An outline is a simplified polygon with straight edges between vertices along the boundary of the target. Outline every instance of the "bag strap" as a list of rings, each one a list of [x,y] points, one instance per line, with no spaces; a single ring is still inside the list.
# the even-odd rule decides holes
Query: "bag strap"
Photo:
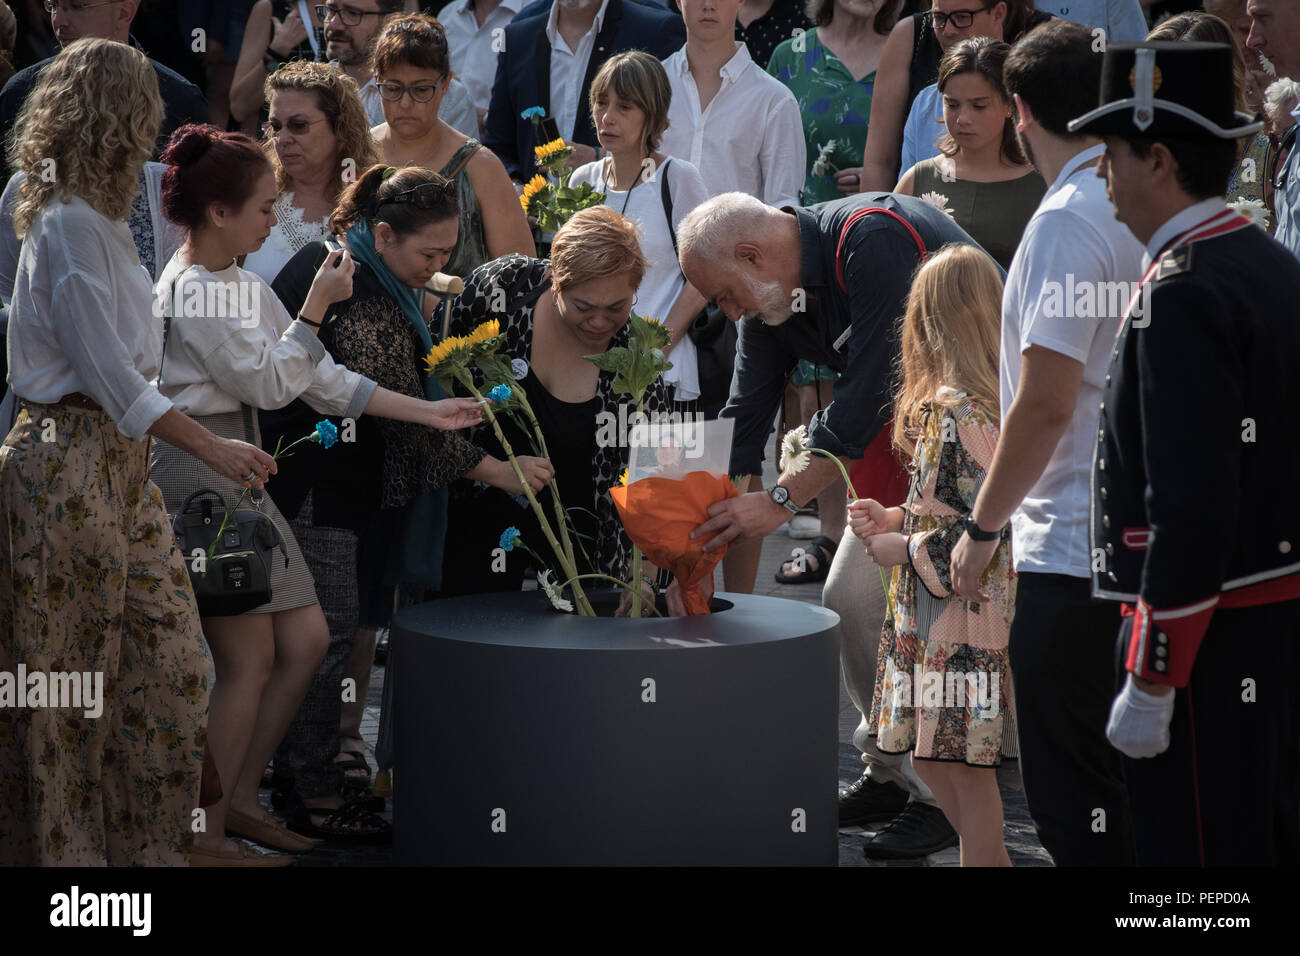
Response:
[[[195,499],[205,495],[213,496],[222,502],[223,508],[227,514],[232,513],[227,501],[221,493],[213,489],[204,487],[197,490],[188,496],[177,512],[177,517],[186,513]]]
[[[447,180],[454,180],[461,171],[468,163],[473,156],[481,147],[481,143],[470,137],[449,160],[439,173]],[[455,163],[454,169],[451,167]]]
[[[836,279],[841,290],[847,294],[848,290],[843,276],[842,255],[843,246],[849,230],[857,221],[873,213],[883,213],[903,225],[915,243],[922,263],[926,261],[928,254],[925,244],[919,233],[911,223],[894,211],[883,207],[870,207],[856,210],[846,221],[841,231],[837,244],[835,258]]]
[[[667,157],[660,170],[661,182],[661,200],[666,218],[675,258],[678,252],[678,248],[673,219],[673,202],[669,183],[666,171],[671,162],[671,157]]]

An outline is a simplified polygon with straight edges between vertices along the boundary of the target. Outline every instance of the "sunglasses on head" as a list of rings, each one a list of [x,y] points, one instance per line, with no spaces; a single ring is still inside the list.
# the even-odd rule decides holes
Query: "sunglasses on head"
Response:
[[[457,188],[455,180],[446,180],[442,183],[427,182],[403,191],[391,197],[380,201],[379,206],[394,204],[411,204],[419,208],[431,209],[440,206],[443,198],[455,195]]]

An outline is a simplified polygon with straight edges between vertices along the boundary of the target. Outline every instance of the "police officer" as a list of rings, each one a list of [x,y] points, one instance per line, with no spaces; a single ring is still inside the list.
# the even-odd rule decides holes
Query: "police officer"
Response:
[[[1239,153],[1237,140],[1260,126],[1233,110],[1232,53],[1227,46],[1187,43],[1113,44],[1105,54],[1099,107],[1070,123],[1071,131],[1102,136],[1107,148],[1099,167],[1118,217],[1146,247],[1143,282],[1120,326],[1102,399],[1092,486],[1094,594],[1125,603],[1120,638],[1122,688],[1113,702],[1106,736],[1126,757],[1137,858],[1143,866],[1293,863],[1300,846],[1297,782],[1300,770],[1300,513],[1290,505],[1300,467],[1300,447],[1287,392],[1300,361],[1300,263],[1262,230],[1227,208],[1221,198]]]

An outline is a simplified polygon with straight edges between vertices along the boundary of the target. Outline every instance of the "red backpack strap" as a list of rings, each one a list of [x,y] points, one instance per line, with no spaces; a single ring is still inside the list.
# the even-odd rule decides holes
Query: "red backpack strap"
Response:
[[[860,219],[873,213],[882,213],[893,218],[905,227],[917,246],[921,262],[925,261],[928,254],[923,240],[917,230],[905,219],[894,211],[881,207],[870,207],[856,210],[847,220],[842,228],[838,242],[835,256],[836,278],[841,290],[847,294],[847,287],[843,277],[842,259],[841,258],[843,245],[849,229]]]

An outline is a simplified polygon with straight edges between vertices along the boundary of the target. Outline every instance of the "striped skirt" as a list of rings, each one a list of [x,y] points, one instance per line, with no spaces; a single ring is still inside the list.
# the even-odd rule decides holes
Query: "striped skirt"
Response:
[[[254,506],[248,498],[236,506],[245,489],[240,485],[217,473],[193,456],[161,441],[154,440],[151,478],[162,492],[168,512],[174,514],[191,494],[204,487],[222,494],[230,506],[251,510]],[[284,540],[289,557],[287,568],[278,548],[272,561],[271,580],[272,600],[247,613],[267,613],[288,610],[317,603],[314,582],[289,525],[276,507],[270,494],[253,490],[248,495],[262,495],[261,512],[270,518]],[[218,436],[230,439],[246,440],[242,414],[237,411],[205,416],[192,416],[194,420]],[[253,415],[253,443],[260,447],[260,432],[255,409]],[[273,475],[266,488],[274,488]]]

